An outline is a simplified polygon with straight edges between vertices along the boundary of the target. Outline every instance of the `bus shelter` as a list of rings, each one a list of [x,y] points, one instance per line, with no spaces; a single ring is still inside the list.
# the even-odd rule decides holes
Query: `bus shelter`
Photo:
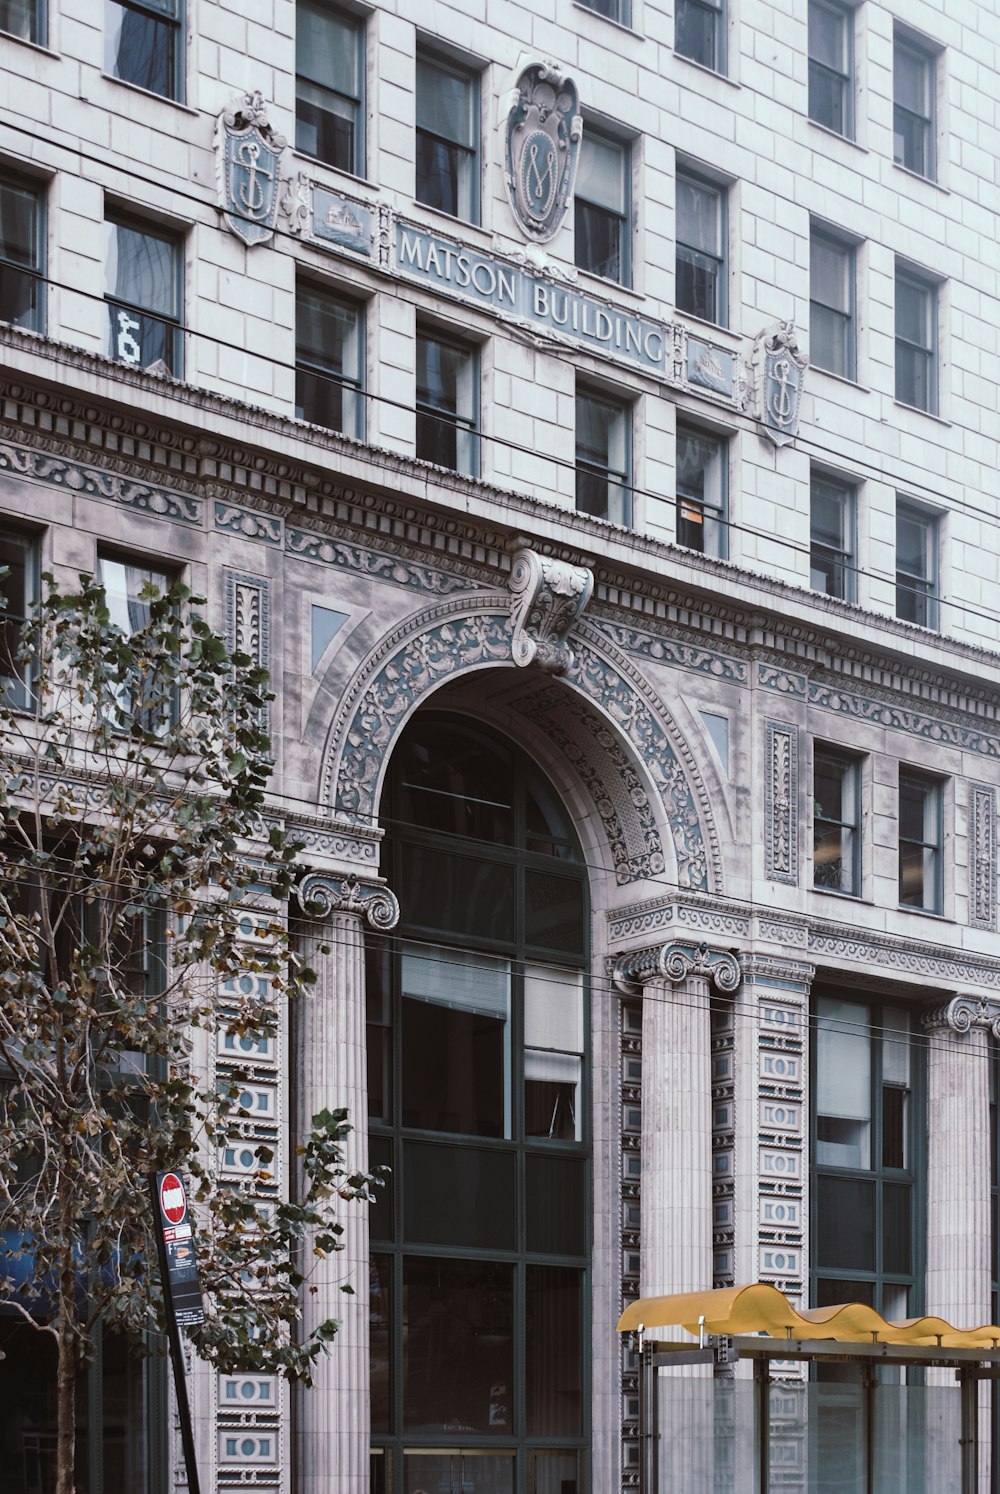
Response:
[[[640,1494],[780,1494],[981,1494],[980,1476],[989,1429],[980,1423],[983,1383],[1000,1377],[1000,1325],[960,1330],[938,1316],[890,1322],[862,1303],[797,1310],[777,1288],[760,1283],[741,1287],[636,1300],[620,1316],[618,1331],[634,1334],[639,1359]],[[740,1360],[752,1363],[752,1377],[739,1373]]]

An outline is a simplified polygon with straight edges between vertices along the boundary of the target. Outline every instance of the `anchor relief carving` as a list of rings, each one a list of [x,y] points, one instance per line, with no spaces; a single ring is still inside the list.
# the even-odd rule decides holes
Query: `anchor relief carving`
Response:
[[[571,665],[573,656],[567,638],[589,601],[594,587],[593,573],[585,567],[543,556],[524,545],[517,551],[510,576],[511,608],[513,626],[512,653],[515,664],[522,668],[534,663],[554,674],[563,673]]]

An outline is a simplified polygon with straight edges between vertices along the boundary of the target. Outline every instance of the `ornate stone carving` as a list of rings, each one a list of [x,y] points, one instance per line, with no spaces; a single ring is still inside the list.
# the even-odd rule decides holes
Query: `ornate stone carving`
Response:
[[[372,928],[381,931],[391,930],[399,920],[399,905],[395,895],[382,882],[359,878],[356,873],[340,876],[312,872],[304,878],[297,888],[296,896],[302,911],[312,918],[325,920],[337,912],[352,912],[363,916]]]
[[[445,595],[469,590],[472,583],[463,576],[452,575],[429,566],[410,563],[392,554],[382,554],[320,534],[288,526],[285,535],[286,553],[375,577],[388,582],[416,589],[432,595]]]
[[[949,1028],[957,1033],[964,1034],[969,1032],[973,1026],[988,1028],[995,1039],[1000,1039],[1000,999],[984,995],[959,994],[951,998],[948,1002],[931,1008],[924,1013],[921,1020],[924,1028],[929,1031]]]
[[[516,551],[509,580],[513,628],[512,655],[516,666],[525,667],[533,663],[554,674],[563,674],[573,661],[568,635],[590,600],[594,585],[593,573],[586,568],[543,556],[524,545]]]
[[[798,879],[797,860],[797,731],[794,726],[782,723],[768,722],[766,726],[767,736],[767,753],[765,787],[765,848],[766,874],[769,880],[796,884]]]
[[[202,505],[197,498],[140,481],[131,481],[114,473],[63,460],[32,448],[3,445],[0,449],[0,471],[37,479],[81,495],[109,500],[140,511],[194,525],[201,524]]]
[[[538,61],[522,69],[512,90],[500,101],[504,128],[505,185],[513,214],[528,239],[538,243],[549,241],[560,229],[572,196],[583,128],[576,85],[554,61]]]
[[[763,434],[779,447],[789,442],[797,435],[804,376],[808,361],[798,348],[793,321],[778,321],[760,332],[754,342],[751,362],[752,366],[755,413]]]
[[[970,790],[970,877],[970,923],[975,927],[996,930],[997,882],[996,851],[997,825],[996,791],[992,786],[973,784]]]
[[[226,568],[226,614],[227,640],[231,651],[247,654],[260,668],[269,669],[270,623],[270,584],[267,579],[239,573]],[[260,712],[261,725],[266,731],[270,715],[266,704]]]
[[[237,92],[219,115],[216,133],[216,155],[220,205],[226,227],[249,248],[268,242],[273,235],[277,219],[280,189],[280,161],[287,144],[284,137],[273,130],[269,122],[262,93]]]
[[[618,957],[613,969],[613,981],[618,990],[633,997],[649,980],[667,980],[675,984],[692,975],[707,978],[720,992],[731,994],[737,990],[742,978],[740,964],[732,952],[710,948],[704,941],[698,944],[684,941],[658,945],[642,950],[628,952]]]

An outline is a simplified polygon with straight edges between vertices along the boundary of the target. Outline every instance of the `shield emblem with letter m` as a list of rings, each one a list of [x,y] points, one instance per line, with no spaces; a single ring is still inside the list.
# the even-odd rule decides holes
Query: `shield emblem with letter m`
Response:
[[[281,159],[286,145],[285,138],[270,129],[261,93],[238,95],[219,117],[216,146],[219,173],[220,201],[225,224],[248,248],[265,243],[273,236],[278,215]]]
[[[573,193],[582,132],[577,86],[553,63],[535,63],[523,69],[506,100],[505,179],[509,201],[519,224],[528,239],[538,243],[550,241],[562,224]]]

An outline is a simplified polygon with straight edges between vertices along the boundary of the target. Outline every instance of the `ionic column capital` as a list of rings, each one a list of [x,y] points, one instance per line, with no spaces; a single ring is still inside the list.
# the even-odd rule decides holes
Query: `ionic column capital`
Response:
[[[940,1031],[949,1029],[959,1034],[967,1034],[974,1027],[989,1029],[995,1038],[1000,1039],[1000,998],[988,995],[958,994],[945,1003],[926,1009],[921,1018],[922,1026],[929,1031]]]
[[[742,974],[738,960],[731,951],[711,948],[704,942],[675,941],[620,955],[613,969],[613,983],[624,995],[639,995],[646,981],[659,980],[676,984],[691,976],[701,976],[713,984],[719,992],[734,993],[740,985]]]
[[[372,928],[381,931],[391,930],[398,921],[400,912],[397,898],[389,888],[379,880],[363,878],[354,873],[342,876],[324,873],[311,873],[304,877],[296,889],[296,896],[300,907],[307,916],[318,921],[323,921],[338,912],[352,912],[365,919]]]

